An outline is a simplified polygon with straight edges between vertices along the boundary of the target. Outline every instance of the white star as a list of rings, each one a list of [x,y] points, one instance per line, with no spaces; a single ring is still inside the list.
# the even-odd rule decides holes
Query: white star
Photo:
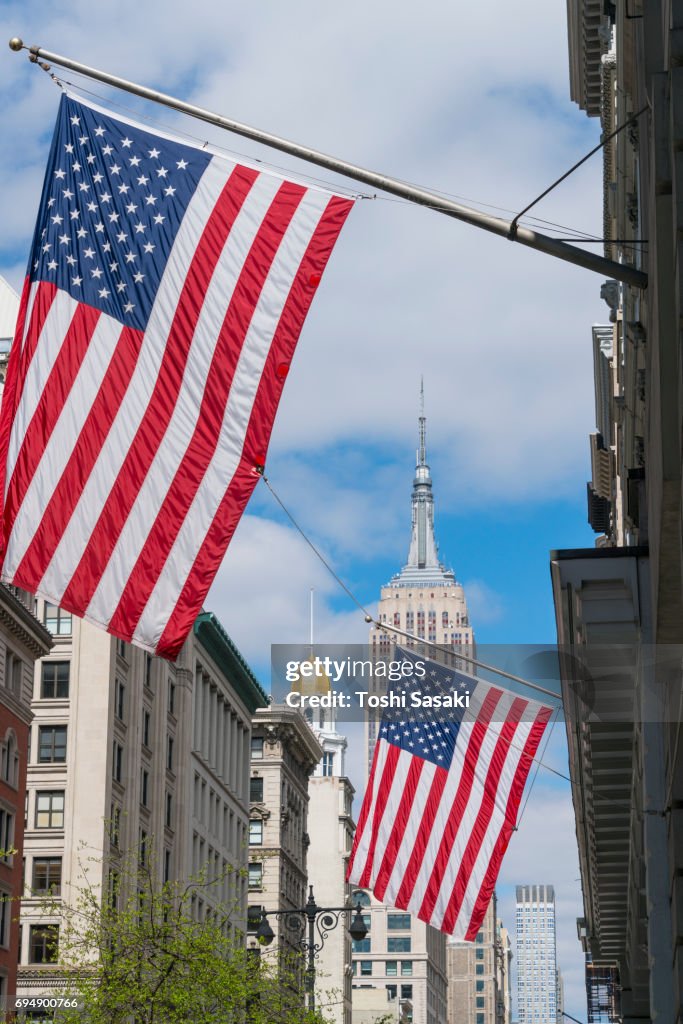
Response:
[[[107,203],[111,201],[111,196],[109,193],[105,192],[105,193],[101,194],[100,198],[100,202]]]
[[[72,279],[72,285],[78,287],[81,285],[82,281],[82,277],[78,276],[77,276]]]
[[[96,158],[94,154],[88,154],[87,159],[88,164],[92,165],[96,160]]]
[[[153,149],[149,151],[149,157],[153,159],[158,158],[160,151],[155,148],[153,148]]]
[[[47,265],[48,269],[51,270],[55,270],[57,267],[57,263],[54,259],[50,261],[49,261]]]
[[[149,242],[145,244],[143,248],[146,253],[152,253],[155,248],[155,247],[154,243]]]
[[[135,229],[136,233],[144,233],[146,230],[146,225],[145,225],[141,222],[139,222],[139,223],[135,225]]]
[[[50,249],[51,247],[51,243],[45,243],[42,248],[43,253],[47,253]]]
[[[72,166],[72,170],[75,172],[80,172],[81,168],[81,164],[77,161],[75,162],[74,162]]]
[[[166,177],[168,172],[166,168],[162,166],[162,167],[158,168],[156,173],[160,177],[164,178]]]
[[[54,197],[50,197],[47,204],[48,208],[50,208],[54,205],[56,201]]]
[[[126,209],[127,213],[134,213],[137,209],[137,205],[131,202],[131,203],[127,204]]]
[[[138,271],[134,276],[134,281],[137,283],[141,283],[144,279],[145,275]]]
[[[131,166],[136,167],[141,163],[140,158],[136,156],[135,156],[131,158],[130,157],[129,162]]]
[[[154,223],[159,225],[163,223],[165,219],[164,215],[158,214],[154,216]]]
[[[125,259],[127,263],[131,263],[135,261],[137,257],[136,254],[132,253],[127,253],[125,257]]]
[[[99,172],[97,172],[93,177],[94,182],[98,184],[103,180],[103,175]]]
[[[164,190],[164,194],[169,197],[171,197],[175,194],[176,190],[173,186],[169,186],[165,189]]]
[[[119,220],[119,215],[117,212],[113,212],[108,215],[110,220],[110,222],[115,223]]]
[[[99,137],[103,136],[106,129],[103,127],[99,126],[95,128],[95,135]]]
[[[120,194],[124,194],[125,196],[129,190],[129,186],[124,183],[118,186],[119,195]]]
[[[118,263],[114,261],[114,262],[110,263],[109,268],[111,273],[112,272],[113,273],[118,271]]]
[[[117,234],[117,241],[122,242],[120,243],[125,242],[127,238],[127,234],[122,231]]]
[[[113,148],[111,145],[107,144],[107,145],[103,147],[102,151],[104,155],[108,156],[109,155],[113,152]]]
[[[124,148],[129,148],[132,144],[132,140],[127,137],[123,139],[122,138],[121,143]]]
[[[102,247],[104,252],[109,253],[111,250],[111,243],[107,241],[107,242],[104,243]]]
[[[135,307],[133,303],[128,302],[124,307],[124,311],[125,313],[129,313],[133,311]]]
[[[60,244],[65,245],[69,245],[71,240],[67,234],[64,234],[59,236],[59,240]]]
[[[80,119],[77,115],[73,115],[70,119],[71,124],[75,126],[80,126]]]
[[[125,282],[119,282],[116,287],[117,287],[117,292],[121,293],[122,292],[126,289],[127,285]]]
[[[109,297],[110,293],[110,291],[106,288],[102,288],[98,293],[99,297],[105,299]]]
[[[81,239],[87,236],[87,231],[82,227],[80,227],[77,232],[77,236],[80,240]]]
[[[91,248],[87,248],[89,249],[84,250],[84,255],[86,258],[91,259],[94,257],[94,250]]]
[[[70,189],[66,188],[68,189],[64,189],[62,194],[64,198],[69,199],[73,198],[73,194]]]
[[[97,210],[97,206],[95,202],[91,201],[87,204],[87,208],[89,212],[96,212]]]
[[[137,184],[145,186],[148,182],[149,180],[144,174],[137,178]]]
[[[70,217],[73,221],[77,220],[80,216],[80,212],[77,210],[72,210],[70,213]]]
[[[67,263],[71,266],[74,266],[77,262],[75,258],[72,254],[67,254],[66,259]]]
[[[177,162],[177,168],[180,170],[184,170],[189,165],[186,161],[181,159],[181,160]]]
[[[52,223],[58,225],[62,223],[62,217],[58,214],[56,214],[51,217]]]
[[[79,141],[81,145],[85,144],[89,141],[87,136],[84,135],[80,137]]]
[[[55,177],[61,180],[65,178],[66,174],[64,170],[58,169],[58,170],[54,172]]]
[[[147,205],[155,205],[156,203],[156,197],[151,194],[145,197],[145,201]]]
[[[105,228],[104,224],[100,221],[95,225],[95,229],[96,233],[103,233],[105,229]]]
[[[110,173],[113,175],[119,175],[120,171],[120,166],[116,164],[115,164],[110,167]]]
[[[99,267],[95,267],[91,272],[92,277],[98,279],[102,276],[103,271]]]
[[[71,143],[67,143],[64,148],[67,154],[73,154],[74,148],[72,144]]]

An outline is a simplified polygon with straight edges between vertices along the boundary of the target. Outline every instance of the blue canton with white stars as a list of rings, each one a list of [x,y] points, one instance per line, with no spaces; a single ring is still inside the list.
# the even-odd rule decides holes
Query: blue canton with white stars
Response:
[[[464,717],[471,718],[471,710],[464,708],[431,709],[423,707],[415,708],[410,706],[410,692],[417,692],[431,696],[470,693],[470,703],[477,688],[477,680],[433,662],[418,658],[412,651],[397,648],[397,656],[414,662],[421,661],[427,668],[426,677],[410,676],[395,686],[392,692],[405,694],[406,708],[389,708],[383,714],[378,733],[378,739],[384,738],[393,745],[434,764],[448,770],[453,759],[460,727]]]
[[[61,101],[45,180],[28,273],[31,280],[51,282],[77,300],[100,310],[127,326],[145,330],[167,261],[186,209],[211,158],[209,154],[108,116],[65,95]]]

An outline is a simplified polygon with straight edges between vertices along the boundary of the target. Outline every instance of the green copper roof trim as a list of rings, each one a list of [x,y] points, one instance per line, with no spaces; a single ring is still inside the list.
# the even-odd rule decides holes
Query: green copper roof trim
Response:
[[[216,663],[233,685],[252,715],[257,708],[269,706],[268,697],[245,660],[215,615],[209,612],[202,612],[196,619],[194,625],[194,633]]]

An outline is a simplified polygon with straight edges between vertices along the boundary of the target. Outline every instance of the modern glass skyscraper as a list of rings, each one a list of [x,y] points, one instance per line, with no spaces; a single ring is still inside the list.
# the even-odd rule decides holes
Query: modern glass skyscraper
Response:
[[[562,1024],[558,1019],[557,996],[558,988],[555,929],[555,905],[554,888],[550,885],[526,885],[516,887],[516,932],[517,986],[517,1011],[519,1024]]]

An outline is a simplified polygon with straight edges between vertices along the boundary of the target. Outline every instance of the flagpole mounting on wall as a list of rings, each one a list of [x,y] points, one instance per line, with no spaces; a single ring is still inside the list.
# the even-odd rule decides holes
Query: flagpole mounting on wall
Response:
[[[32,62],[48,61],[110,86],[116,87],[133,94],[296,157],[408,201],[490,232],[512,241],[640,289],[647,288],[647,274],[637,268],[608,259],[517,224],[465,206],[429,190],[359,166],[223,116],[173,97],[36,46],[27,47],[19,37],[13,37],[8,44],[15,53],[26,49]]]

